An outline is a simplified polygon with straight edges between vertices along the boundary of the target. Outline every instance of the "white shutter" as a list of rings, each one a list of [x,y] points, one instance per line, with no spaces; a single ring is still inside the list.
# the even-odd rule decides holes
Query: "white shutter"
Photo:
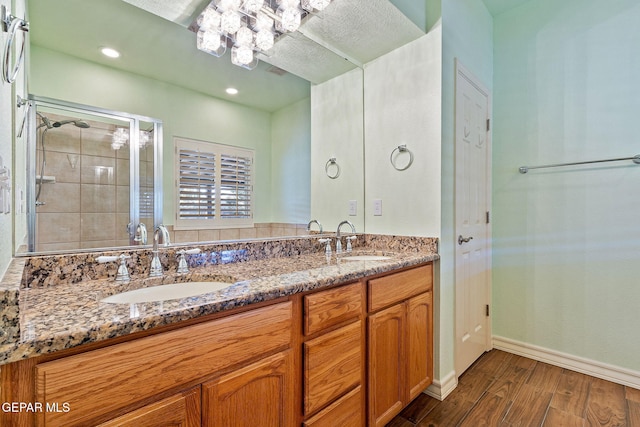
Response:
[[[252,194],[252,179],[251,172],[252,162],[250,157],[237,156],[222,154],[221,159],[220,200],[220,214],[222,218],[251,218]]]
[[[177,197],[176,220],[176,229],[217,228],[252,226],[253,216],[252,208],[253,194],[253,151],[217,144],[176,138],[176,193]]]
[[[178,215],[180,219],[213,219],[216,217],[215,210],[216,204],[215,153],[202,152],[185,149],[178,149],[179,173],[179,204]]]

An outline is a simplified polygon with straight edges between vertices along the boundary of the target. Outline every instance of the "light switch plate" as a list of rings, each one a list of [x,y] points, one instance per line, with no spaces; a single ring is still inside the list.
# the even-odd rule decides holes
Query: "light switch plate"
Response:
[[[355,200],[349,200],[348,203],[348,215],[351,216],[356,216],[357,214],[357,201]]]
[[[382,216],[382,199],[374,199],[373,204],[374,216]]]

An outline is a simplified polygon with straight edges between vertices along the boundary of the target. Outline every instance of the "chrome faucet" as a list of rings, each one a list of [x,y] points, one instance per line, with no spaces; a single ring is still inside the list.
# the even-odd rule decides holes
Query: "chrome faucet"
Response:
[[[137,225],[135,233],[134,242],[138,242],[142,245],[146,245],[147,243],[147,232],[146,225],[142,222]]]
[[[348,224],[351,228],[352,233],[356,233],[355,226],[349,221],[345,220],[340,223],[337,228],[336,235],[336,255],[340,255],[342,253],[342,249],[341,238],[340,230],[343,225]]]
[[[323,231],[322,223],[321,225],[316,219],[312,219],[307,225],[306,231],[311,231],[311,225],[314,223],[318,225],[319,229],[319,233],[322,233]]]
[[[95,259],[98,263],[105,263],[109,262],[118,261],[119,264],[115,278],[115,282],[121,284],[125,284],[130,282],[130,275],[126,264],[126,260],[132,257],[122,254],[118,256],[100,256]]]
[[[158,248],[160,238],[164,247],[168,246],[170,242],[169,232],[164,225],[159,225],[155,230],[153,236],[153,246],[152,255],[153,255],[150,268],[149,277],[159,277],[163,275],[163,268],[158,256]]]

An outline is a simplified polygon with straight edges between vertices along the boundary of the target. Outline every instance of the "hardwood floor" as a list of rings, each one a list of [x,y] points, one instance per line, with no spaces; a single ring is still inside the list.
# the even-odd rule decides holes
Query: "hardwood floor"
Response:
[[[489,426],[493,427],[538,426],[556,427],[591,426],[613,426],[640,427],[640,390],[635,389],[501,351],[493,350],[481,356],[460,378],[457,388],[442,402],[423,394],[414,400],[408,407],[389,423],[387,427]]]

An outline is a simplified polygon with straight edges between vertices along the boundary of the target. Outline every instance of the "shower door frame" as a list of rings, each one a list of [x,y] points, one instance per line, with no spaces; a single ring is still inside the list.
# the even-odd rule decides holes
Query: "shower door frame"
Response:
[[[154,210],[153,229],[162,224],[163,218],[163,181],[162,164],[163,132],[162,121],[150,117],[65,101],[33,95],[29,95],[28,100],[29,105],[27,123],[28,127],[27,150],[27,185],[28,189],[26,200],[28,240],[28,254],[36,253],[36,175],[37,125],[36,111],[38,106],[53,108],[77,114],[88,114],[107,119],[125,121],[129,121],[129,188],[129,221],[128,227],[129,242],[133,242],[137,226],[140,222],[140,166],[139,139],[141,122],[153,123],[154,166],[153,171],[154,198],[153,203]],[[65,250],[64,252],[83,252],[101,249],[116,249],[114,248],[96,248],[86,249],[78,248],[72,251]]]

